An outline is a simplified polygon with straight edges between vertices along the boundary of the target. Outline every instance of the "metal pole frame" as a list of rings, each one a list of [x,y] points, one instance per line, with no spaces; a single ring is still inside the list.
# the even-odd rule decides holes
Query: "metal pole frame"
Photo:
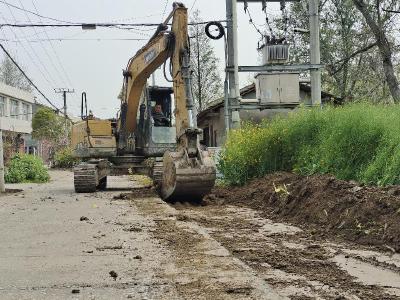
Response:
[[[237,36],[237,2],[261,3],[263,0],[226,0],[227,37],[226,46],[226,74],[227,80],[224,85],[224,89],[225,95],[224,99],[225,105],[225,124],[227,133],[232,128],[238,128],[240,125],[240,120],[234,120],[240,116],[237,107],[240,107],[240,95],[238,75],[239,72],[249,72],[250,69],[257,69],[257,66],[250,66],[240,67],[238,64],[238,52],[237,45],[238,41]],[[299,70],[309,70],[311,79],[311,106],[321,106],[321,73],[320,69],[323,67],[320,63],[320,48],[319,25],[319,21],[318,0],[309,0],[309,6],[310,42],[310,64],[306,65],[298,65]],[[286,2],[299,2],[302,0],[286,0]],[[266,2],[280,2],[280,0],[266,0]],[[296,69],[296,65],[286,68],[291,70]],[[233,116],[232,112],[236,112],[236,116]]]

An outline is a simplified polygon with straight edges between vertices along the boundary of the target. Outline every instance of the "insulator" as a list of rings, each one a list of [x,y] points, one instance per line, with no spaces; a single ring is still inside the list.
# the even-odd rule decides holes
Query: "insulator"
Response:
[[[266,0],[262,0],[262,11],[266,12],[267,4]]]

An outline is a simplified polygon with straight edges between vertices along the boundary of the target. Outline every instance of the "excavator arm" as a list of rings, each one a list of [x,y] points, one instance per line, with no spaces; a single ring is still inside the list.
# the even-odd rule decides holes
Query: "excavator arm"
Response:
[[[124,73],[126,94],[127,96],[125,100],[127,106],[126,121],[125,129],[128,135],[134,133],[139,104],[142,92],[150,75],[171,57],[172,62],[173,82],[174,94],[176,105],[175,117],[177,121],[177,133],[183,128],[189,127],[189,114],[188,110],[192,110],[192,105],[187,106],[185,99],[188,97],[183,76],[185,76],[185,66],[182,66],[182,61],[186,55],[188,57],[189,53],[187,25],[187,8],[180,4],[174,2],[174,10],[162,25],[160,25],[156,33],[144,47],[138,51],[134,57],[130,59],[126,70]],[[172,17],[172,31],[166,31],[167,24]],[[188,70],[188,61],[186,68]]]
[[[121,117],[120,130],[122,136],[126,137],[134,134],[141,95],[146,85],[147,80],[153,72],[170,58],[172,65],[172,75],[175,105],[175,119],[177,135],[177,152],[165,152],[163,159],[163,176],[160,189],[162,197],[169,200],[191,200],[200,199],[211,190],[215,182],[216,172],[213,160],[209,157],[208,152],[200,149],[198,136],[202,131],[197,128],[191,89],[190,53],[188,38],[188,27],[187,8],[182,4],[174,2],[173,10],[164,23],[160,25],[156,33],[144,47],[129,61],[127,69],[124,73],[126,94],[125,105],[126,115]],[[171,31],[167,30],[167,24],[172,19]]]

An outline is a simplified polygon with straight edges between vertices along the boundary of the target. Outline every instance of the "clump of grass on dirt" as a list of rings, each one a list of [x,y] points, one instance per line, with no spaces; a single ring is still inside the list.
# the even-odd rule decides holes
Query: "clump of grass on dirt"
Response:
[[[79,159],[73,155],[73,150],[69,147],[65,147],[60,149],[55,153],[54,158],[54,166],[58,168],[71,168],[77,164],[79,163]]]
[[[42,160],[38,157],[33,155],[27,154],[16,154],[11,160],[6,170],[5,175],[5,181],[8,183],[14,183],[29,182],[40,183],[49,181],[50,177],[47,169],[44,165]]]
[[[245,124],[241,129],[231,132],[222,152],[219,167],[225,179],[229,184],[240,185],[246,183],[249,179],[263,176],[276,171],[293,171],[305,175],[330,173],[340,179],[349,180],[354,180],[373,185],[385,185],[400,184],[400,106],[394,105],[375,105],[362,103],[321,109],[301,109],[284,117],[279,117],[271,121],[258,125]]]

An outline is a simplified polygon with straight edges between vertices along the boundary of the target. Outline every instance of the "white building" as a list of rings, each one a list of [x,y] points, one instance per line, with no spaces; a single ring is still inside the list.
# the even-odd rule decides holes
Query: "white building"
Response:
[[[34,96],[30,93],[25,91],[5,84],[0,81],[0,130],[7,131],[24,134],[31,134],[32,130],[32,125],[31,125],[33,109],[34,103],[35,105]]]

